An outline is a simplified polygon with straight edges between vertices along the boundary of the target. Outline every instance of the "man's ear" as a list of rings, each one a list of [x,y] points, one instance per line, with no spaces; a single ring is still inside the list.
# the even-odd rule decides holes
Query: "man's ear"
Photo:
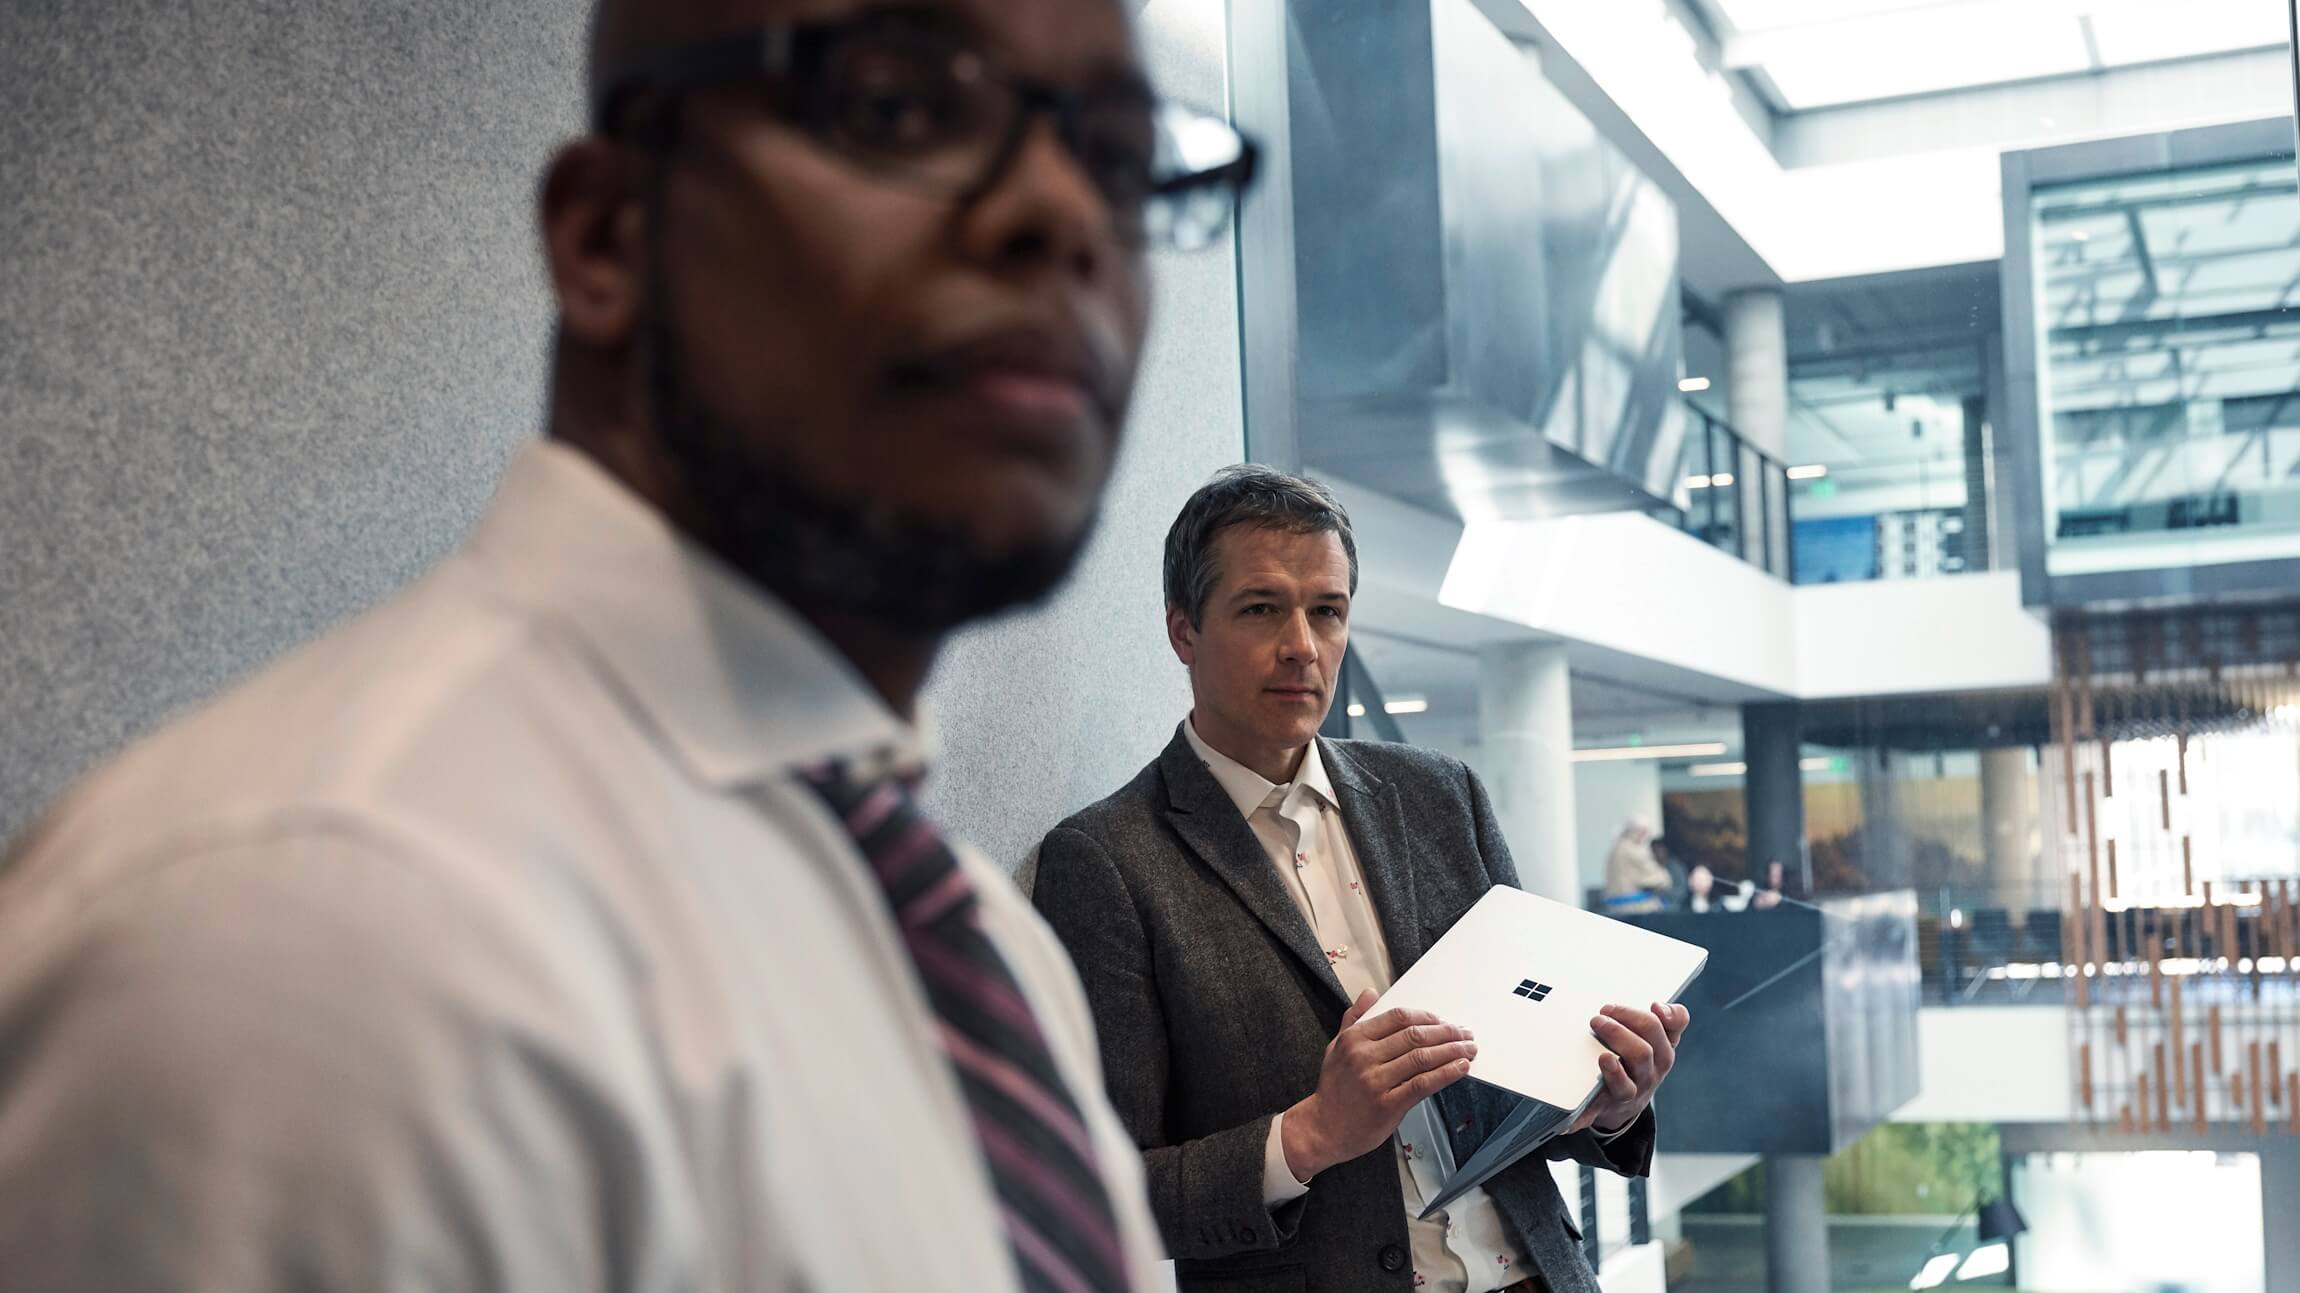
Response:
[[[1186,668],[1194,666],[1196,650],[1195,640],[1196,630],[1191,627],[1188,615],[1182,608],[1169,606],[1166,613],[1166,624],[1170,647]]]
[[[643,290],[646,213],[639,197],[637,167],[629,151],[597,135],[570,142],[553,160],[544,177],[539,198],[539,218],[550,279],[565,335],[588,346],[612,350],[627,343],[635,328]]]

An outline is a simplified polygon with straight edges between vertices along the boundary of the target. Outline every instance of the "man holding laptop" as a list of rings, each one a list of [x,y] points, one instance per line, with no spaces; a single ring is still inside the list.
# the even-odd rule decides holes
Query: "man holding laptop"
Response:
[[[1478,1039],[1424,1011],[1394,1010],[1367,1017],[1376,998],[1492,887],[1518,881],[1482,785],[1460,762],[1404,745],[1318,740],[1345,650],[1358,566],[1348,516],[1318,484],[1250,465],[1225,470],[1188,501],[1167,536],[1164,569],[1169,641],[1190,673],[1195,707],[1163,754],[1120,791],[1063,822],[1043,842],[1033,899],[1077,961],[1096,1020],[1113,1102],[1144,1151],[1153,1205],[1185,1291],[1408,1289],[1593,1293],[1599,1287],[1543,1159],[1571,1159],[1634,1176],[1647,1171],[1653,1148],[1652,1098],[1689,1018],[1682,1006],[1607,1007],[1589,1026],[1608,1051],[1597,1063],[1603,1089],[1563,1136],[1423,1219],[1451,1165],[1468,1158],[1514,1107],[1508,1094],[1458,1080],[1470,1071]]]

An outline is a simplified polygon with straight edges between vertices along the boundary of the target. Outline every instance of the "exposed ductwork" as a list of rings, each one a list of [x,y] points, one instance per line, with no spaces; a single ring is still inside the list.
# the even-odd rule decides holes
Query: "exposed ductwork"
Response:
[[[1296,343],[1294,423],[1303,464],[1464,519],[1514,519],[1653,507],[1675,495],[1686,422],[1676,386],[1682,358],[1676,213],[1670,201],[1541,76],[1538,65],[1466,0],[1367,5],[1360,0],[1298,0],[1289,6],[1287,104]]]

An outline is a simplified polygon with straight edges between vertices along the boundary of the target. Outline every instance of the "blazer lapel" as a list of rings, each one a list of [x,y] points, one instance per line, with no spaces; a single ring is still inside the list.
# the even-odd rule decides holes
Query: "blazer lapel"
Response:
[[[1159,761],[1169,800],[1168,818],[1179,836],[1233,892],[1243,906],[1346,1007],[1348,999],[1306,919],[1280,879],[1261,844],[1233,803],[1178,729]]]
[[[1341,815],[1380,922],[1394,974],[1402,975],[1426,949],[1414,884],[1414,863],[1397,788],[1372,776],[1355,758],[1330,741],[1319,738],[1321,756],[1340,803]]]

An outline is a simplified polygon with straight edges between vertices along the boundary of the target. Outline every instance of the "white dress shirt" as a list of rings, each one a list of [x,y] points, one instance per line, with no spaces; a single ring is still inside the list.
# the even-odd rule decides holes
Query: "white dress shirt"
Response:
[[[271,1290],[533,1290],[537,1293],[1011,1289],[1017,1277],[965,1100],[941,1052],[935,1019],[866,861],[795,770],[835,757],[869,772],[919,763],[923,744],[804,623],[688,543],[584,455],[544,442],[522,450],[469,545],[409,591],[127,754],[76,792],[26,840],[0,880],[0,1267],[10,1288],[260,1293]],[[1137,1289],[1157,1284],[1159,1248],[1134,1145],[1105,1100],[1090,1015],[1065,954],[1003,872],[962,849],[987,931],[1012,969],[1086,1118]]]
[[[1394,977],[1386,941],[1315,741],[1307,747],[1292,783],[1277,785],[1206,744],[1195,730],[1193,720],[1182,725],[1187,741],[1245,817],[1317,937],[1344,990],[1354,1000],[1363,990],[1386,991]],[[1425,1199],[1435,1194],[1451,1170],[1451,1151],[1435,1101],[1423,1101],[1410,1112],[1393,1139],[1407,1215],[1415,1284],[1444,1293],[1490,1293],[1526,1278],[1522,1258],[1497,1208],[1483,1189],[1472,1189],[1426,1220],[1419,1217]],[[1297,1179],[1283,1157],[1283,1113],[1272,1120],[1265,1151],[1264,1198],[1273,1205],[1301,1196],[1313,1187]]]

